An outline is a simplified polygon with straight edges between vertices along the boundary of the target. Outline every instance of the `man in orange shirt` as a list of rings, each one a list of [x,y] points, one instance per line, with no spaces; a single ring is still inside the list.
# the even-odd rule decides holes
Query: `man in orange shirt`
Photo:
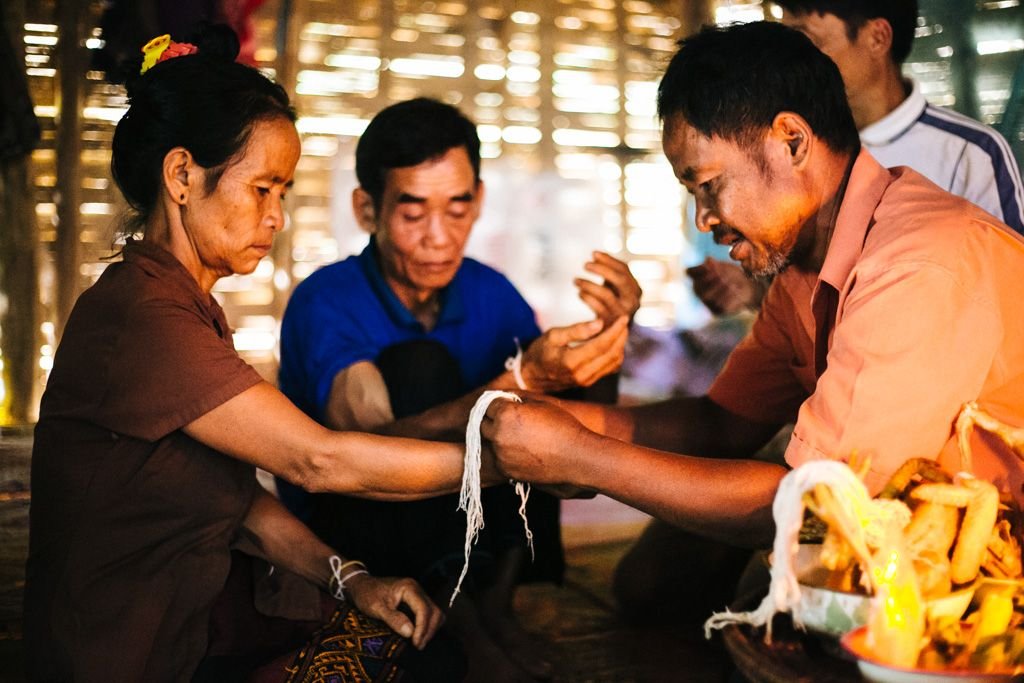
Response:
[[[908,165],[948,191],[968,199],[1024,235],[1024,186],[1009,144],[997,130],[950,109],[928,103],[918,82],[903,75],[903,66],[912,49],[918,17],[918,0],[781,0],[775,3],[786,12],[780,21],[806,34],[839,68],[862,144],[883,166]],[[728,313],[757,308],[765,292],[765,282],[748,279],[739,268],[727,262],[711,259],[688,270],[695,293],[714,313]]]
[[[492,403],[483,427],[504,472],[515,479],[602,491],[688,531],[736,545],[766,548],[774,535],[771,504],[787,467],[750,458],[786,422],[796,421],[784,458],[790,467],[819,458],[846,459],[855,450],[872,458],[867,485],[875,493],[905,459],[925,455],[959,468],[953,425],[964,403],[975,400],[1006,422],[1024,426],[1024,316],[1020,315],[1019,273],[1024,271],[1024,241],[1008,227],[966,201],[949,194],[909,168],[885,169],[861,148],[837,67],[803,35],[780,24],[761,22],[706,30],[684,41],[661,82],[658,94],[664,149],[678,179],[696,198],[696,226],[711,233],[751,275],[775,276],[750,335],[739,345],[706,395],[629,408],[537,401]],[[974,436],[975,472],[1022,499],[1022,460],[993,440]]]
[[[919,85],[902,74],[902,67],[911,50],[918,13],[917,0],[777,0],[776,4],[786,10],[781,22],[804,33],[838,67],[862,146],[885,167],[908,165],[951,193],[964,197],[1024,235],[1024,193],[1018,168],[1007,143],[998,132],[959,113],[927,103]],[[700,577],[700,567],[692,566],[694,581],[707,586],[736,578],[746,560],[745,554],[729,546],[703,541],[655,519],[621,560],[615,573],[614,590],[622,611],[648,617],[652,610],[675,615],[679,610],[666,606],[665,586],[678,583],[679,569],[667,570],[669,563],[690,568],[694,557],[716,557],[715,569]],[[705,334],[750,319],[764,297],[769,281],[764,278],[749,278],[737,263],[710,258],[687,270],[696,296],[717,316],[710,327],[686,335]],[[717,373],[722,355],[704,352],[680,371],[689,383],[700,382],[708,366]],[[700,597],[720,606],[722,593],[706,587]],[[707,613],[709,606],[688,598],[698,615]],[[785,440],[779,437],[768,450],[774,454]]]

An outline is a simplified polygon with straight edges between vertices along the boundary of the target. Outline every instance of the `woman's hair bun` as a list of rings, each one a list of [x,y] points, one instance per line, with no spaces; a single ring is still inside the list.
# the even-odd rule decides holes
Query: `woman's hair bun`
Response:
[[[240,50],[240,44],[237,36],[233,29],[224,24],[215,24],[207,22],[199,23],[191,32],[181,38],[181,42],[191,43],[197,47],[199,56],[209,59],[221,59],[227,61],[236,61]]]
[[[230,26],[223,24],[217,24],[204,21],[196,24],[188,33],[180,36],[171,36],[172,41],[196,45],[197,51],[194,56],[201,59],[222,62],[235,62],[240,50],[240,44],[236,34]],[[139,67],[142,62],[143,56],[141,51],[133,61],[131,68],[125,73],[124,82],[128,96],[133,100],[148,87],[153,77],[140,73]],[[153,67],[164,65],[161,63]]]

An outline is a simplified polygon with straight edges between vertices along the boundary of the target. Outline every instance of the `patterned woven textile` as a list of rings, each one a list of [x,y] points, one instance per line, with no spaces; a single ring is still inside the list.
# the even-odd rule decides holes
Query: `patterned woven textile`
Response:
[[[388,683],[400,681],[404,678],[397,664],[397,659],[408,642],[390,629],[382,622],[362,614],[348,602],[342,602],[327,624],[313,635],[286,670],[289,674],[286,683]]]

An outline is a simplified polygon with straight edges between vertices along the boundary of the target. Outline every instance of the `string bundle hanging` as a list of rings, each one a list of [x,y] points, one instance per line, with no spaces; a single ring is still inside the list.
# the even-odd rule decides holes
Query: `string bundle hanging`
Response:
[[[468,570],[471,547],[476,543],[480,531],[484,525],[481,497],[480,471],[481,467],[481,444],[480,425],[489,406],[495,399],[505,399],[520,403],[522,398],[511,392],[492,390],[483,392],[471,410],[467,426],[463,476],[458,508],[466,512],[467,522],[464,550],[464,565],[450,600],[449,607],[453,604]],[[514,482],[516,492],[520,498],[519,514],[523,520],[526,538],[533,557],[533,536],[529,527],[525,509],[529,494],[529,485],[522,482]]]

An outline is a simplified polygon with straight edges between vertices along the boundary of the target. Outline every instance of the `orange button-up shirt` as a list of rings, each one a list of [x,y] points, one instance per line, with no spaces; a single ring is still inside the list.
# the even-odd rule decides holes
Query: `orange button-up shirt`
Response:
[[[813,459],[847,459],[854,450],[872,457],[867,484],[876,493],[905,460],[919,456],[936,458],[951,471],[961,470],[954,425],[963,403],[974,400],[999,419],[1024,427],[1024,240],[994,218],[963,199],[945,192],[908,167],[883,168],[866,152],[861,152],[853,167],[821,272],[814,273],[791,266],[774,280],[750,334],[737,347],[708,394],[715,403],[749,420],[781,424],[796,421],[784,458],[791,467]],[[1000,442],[976,428],[972,441],[974,472],[1024,500],[1024,462]],[[829,325],[829,300],[835,306],[834,324]]]

